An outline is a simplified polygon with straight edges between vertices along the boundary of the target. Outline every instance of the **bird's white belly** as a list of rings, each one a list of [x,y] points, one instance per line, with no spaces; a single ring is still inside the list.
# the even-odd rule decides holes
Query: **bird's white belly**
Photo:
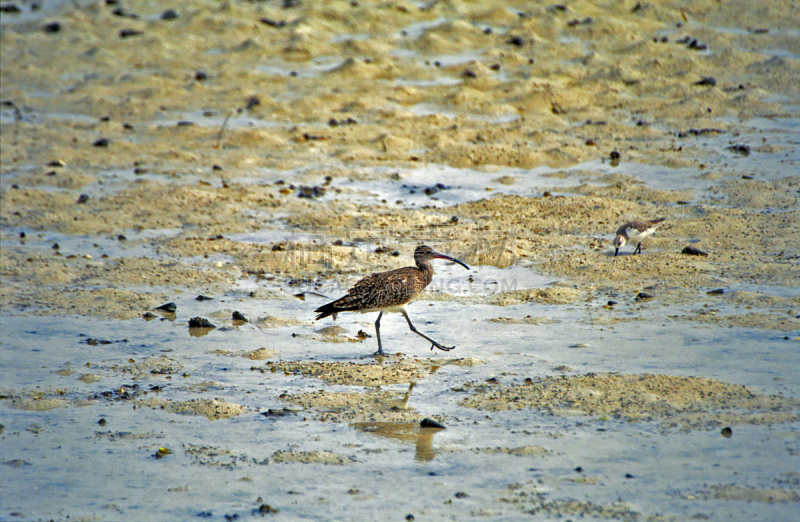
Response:
[[[628,228],[627,230],[628,242],[633,242],[637,243],[640,242],[653,232],[652,230],[649,230],[641,232],[633,228]]]
[[[358,310],[356,311],[359,313],[384,312],[387,313],[401,313],[406,310],[406,304],[391,307],[381,308],[377,308]]]

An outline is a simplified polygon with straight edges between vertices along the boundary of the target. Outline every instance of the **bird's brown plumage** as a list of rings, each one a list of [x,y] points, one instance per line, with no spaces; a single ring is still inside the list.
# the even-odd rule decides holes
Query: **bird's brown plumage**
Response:
[[[380,338],[379,325],[383,311],[399,311],[405,316],[411,330],[432,342],[433,346],[443,350],[453,349],[441,345],[415,329],[403,307],[418,296],[432,281],[434,271],[430,261],[436,258],[451,260],[469,269],[467,265],[457,259],[435,252],[429,246],[421,245],[414,251],[415,267],[406,267],[370,275],[356,282],[346,295],[316,309],[317,320],[330,316],[336,319],[338,313],[350,311],[366,312],[377,311],[381,312],[376,322],[376,330],[379,348],[378,353],[383,355]]]

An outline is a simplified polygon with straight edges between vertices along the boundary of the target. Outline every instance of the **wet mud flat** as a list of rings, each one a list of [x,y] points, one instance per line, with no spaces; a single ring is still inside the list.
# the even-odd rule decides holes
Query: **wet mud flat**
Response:
[[[0,518],[76,520],[275,519],[446,519],[789,520],[800,502],[800,368],[796,358],[800,329],[800,160],[798,15],[787,3],[651,2],[612,5],[523,3],[499,7],[462,2],[432,3],[186,2],[170,11],[146,2],[47,4],[35,11],[24,1],[0,12],[0,277],[0,472]],[[370,272],[406,266],[420,242],[463,260],[472,270],[437,262],[435,280],[408,312],[419,329],[457,350],[432,353],[399,316],[385,315],[381,331],[388,357],[375,359],[374,315],[343,315],[336,321],[314,322],[312,310]],[[612,232],[627,219],[668,218],[635,256],[631,244],[613,258]]]

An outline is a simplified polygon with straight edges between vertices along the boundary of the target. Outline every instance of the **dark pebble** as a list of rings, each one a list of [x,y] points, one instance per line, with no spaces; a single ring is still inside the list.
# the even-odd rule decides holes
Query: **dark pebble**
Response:
[[[285,9],[293,8],[298,7],[302,4],[301,0],[284,0],[282,7]]]
[[[209,511],[203,511],[201,512],[200,512],[195,515],[196,517],[205,518],[211,518],[213,517],[213,513]]]
[[[717,82],[715,78],[713,77],[707,76],[698,81],[693,83],[693,85],[710,86],[715,86]]]
[[[652,299],[654,296],[650,294],[643,292],[639,292],[641,293],[638,293],[635,299],[638,301],[641,300]]]
[[[282,20],[275,20],[268,18],[260,18],[260,22],[271,27],[280,28],[284,27],[286,25],[286,21]]]
[[[630,473],[626,473],[625,476],[626,479],[630,479],[634,478],[634,475]]]
[[[90,197],[89,195],[85,194],[80,194],[79,198],[78,198],[76,203],[79,204],[84,204],[89,201]]]
[[[49,171],[44,174],[47,176],[53,176],[57,175],[57,172],[53,170],[54,171]]]
[[[279,410],[268,409],[266,412],[261,412],[260,415],[267,417],[282,417],[293,414],[293,412],[287,408],[283,408]]]
[[[620,159],[620,153],[617,150],[611,151],[610,156],[610,157],[612,160],[616,159],[616,160]]]
[[[24,239],[26,237],[26,233],[23,231],[19,233],[19,237],[22,239]]]
[[[97,425],[104,426],[108,423],[107,422],[105,418],[100,418]]]
[[[100,138],[93,143],[93,146],[98,147],[108,147],[108,146],[110,142],[107,138]]]
[[[270,514],[278,513],[279,509],[275,508],[268,504],[261,504],[258,509],[254,510],[254,513],[259,515]]]
[[[457,498],[467,498],[469,495],[467,493],[463,492],[456,492],[454,496]]]
[[[44,32],[47,33],[55,33],[60,31],[61,30],[61,26],[60,22],[56,21],[45,24],[43,27]]]
[[[112,14],[119,17],[134,19],[138,19],[140,17],[136,14],[128,11],[122,7],[117,7],[111,11]]]
[[[200,81],[204,81],[208,79],[208,77],[206,73],[202,71],[198,71],[195,75],[195,80]]]
[[[260,99],[256,96],[251,96],[247,101],[245,108],[249,110],[250,109],[257,106],[261,105]]]
[[[126,235],[120,234],[117,236],[117,240],[120,241],[126,241],[127,239]]]
[[[613,306],[617,304],[617,302],[612,300],[609,300],[607,303],[608,306]]]
[[[222,167],[216,164],[212,165],[212,170],[217,171],[221,171],[223,170]]]
[[[579,466],[577,467],[576,467],[574,471],[578,473],[582,473],[583,472],[583,468]]]
[[[686,246],[681,252],[681,253],[686,255],[703,256],[708,256],[708,253],[694,247],[690,246]]]
[[[730,427],[726,427],[721,430],[721,435],[726,438],[730,438],[732,435],[732,428]]]
[[[171,302],[164,304],[155,308],[156,310],[160,310],[168,312],[175,312],[177,308],[177,306],[174,302]]]
[[[176,124],[178,127],[191,126],[195,125],[195,123],[191,121],[183,120],[179,121]]]
[[[325,187],[315,186],[312,187],[304,186],[298,188],[298,197],[303,198],[316,198],[325,195],[326,191]]]
[[[178,13],[175,10],[171,9],[167,9],[159,16],[163,20],[173,20],[179,17]]]
[[[420,427],[425,428],[447,429],[445,427],[445,426],[429,418],[424,418],[420,423]]]
[[[405,518],[406,521],[411,522],[415,520],[415,518],[413,514],[407,514]]]
[[[707,292],[707,295],[722,295],[724,294],[724,290],[723,288],[719,288],[719,289],[712,290]]]
[[[132,29],[122,29],[119,33],[119,37],[121,38],[125,38],[142,35],[143,31]]]
[[[150,311],[143,313],[143,318],[146,320],[151,320],[156,318],[157,316],[151,312]]]
[[[139,175],[145,174],[150,171],[147,168],[137,167],[133,170],[134,174]]]
[[[58,250],[60,249],[60,245],[58,243],[54,243],[51,248],[54,250]]]
[[[524,44],[524,40],[522,37],[518,36],[513,36],[506,42],[509,44],[517,46],[523,46]]]
[[[746,145],[736,144],[737,145],[731,145],[725,149],[744,156],[750,156],[750,147]]]
[[[688,47],[689,49],[696,50],[700,51],[707,50],[707,45],[700,42],[696,39],[693,39],[689,42]]]
[[[212,300],[215,298],[203,295],[198,295],[196,298],[197,301],[203,301]]]
[[[54,160],[47,163],[46,166],[53,167],[63,167],[66,165],[64,161],[60,160]]]
[[[187,325],[191,328],[216,328],[216,326],[208,320],[204,318],[198,316],[190,319]]]

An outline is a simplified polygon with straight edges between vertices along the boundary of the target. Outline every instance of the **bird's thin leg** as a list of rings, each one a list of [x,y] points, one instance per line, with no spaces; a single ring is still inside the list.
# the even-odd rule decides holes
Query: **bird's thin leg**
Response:
[[[619,247],[617,247],[616,246],[615,251],[614,257],[616,257],[619,251]]]
[[[641,243],[640,241],[633,253],[634,255],[638,253],[641,253]]]
[[[427,340],[432,343],[431,351],[435,347],[443,351],[449,351],[455,348],[455,346],[451,347],[447,347],[440,344],[432,339],[426,335],[420,332],[415,328],[410,319],[406,311],[403,310],[402,313],[406,319],[411,330],[413,332],[419,335]]]
[[[379,348],[375,355],[378,355],[385,356],[385,354],[382,349],[382,347],[379,329],[380,324],[380,320],[382,316],[383,312],[381,311],[375,323],[376,332],[378,343]]]

